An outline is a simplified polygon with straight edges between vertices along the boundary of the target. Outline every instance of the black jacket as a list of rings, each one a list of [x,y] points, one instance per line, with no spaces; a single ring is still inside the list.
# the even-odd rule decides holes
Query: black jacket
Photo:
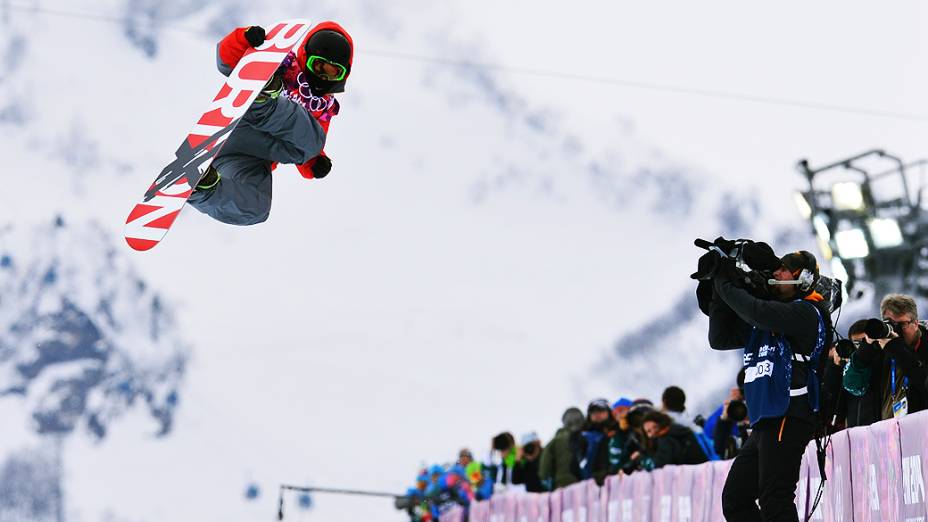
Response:
[[[742,349],[749,339],[752,327],[785,335],[794,353],[810,356],[818,340],[818,314],[806,303],[793,301],[785,302],[756,298],[726,278],[716,278],[715,283],[715,296],[710,304],[709,341],[711,348],[718,350]],[[807,395],[791,397],[786,415],[811,420],[814,416]],[[809,368],[805,364],[794,361],[790,387],[794,389],[806,386]],[[829,315],[822,312],[823,318]]]
[[[736,457],[742,447],[747,440],[747,426],[736,426],[735,421],[719,418],[714,425],[713,441],[715,451],[722,460],[727,460]]]
[[[708,458],[700,446],[692,430],[682,425],[673,423],[665,435],[652,439],[653,447],[651,456],[657,469],[666,465],[698,464],[707,462]]]
[[[858,398],[863,414],[858,425],[868,424],[892,416],[886,406],[892,394],[892,366],[895,359],[897,378],[897,388],[901,385],[903,378],[908,380],[907,396],[909,413],[928,409],[928,392],[925,381],[928,376],[928,330],[920,324],[921,336],[913,347],[907,346],[901,337],[888,342],[882,350],[877,343],[863,344],[852,354],[851,362],[855,367],[870,368],[870,375],[865,394]],[[844,381],[847,386],[849,377],[847,374]]]
[[[512,484],[524,484],[527,492],[541,492],[545,491],[539,476],[540,455],[533,460],[528,460],[524,458],[518,461],[514,466],[512,472]]]
[[[824,416],[835,431],[843,427],[865,426],[881,420],[881,395],[880,391],[881,371],[871,371],[870,384],[865,394],[859,397],[848,392],[843,386],[843,376],[846,362],[840,365],[835,365],[830,359],[826,362],[823,383],[822,403]]]

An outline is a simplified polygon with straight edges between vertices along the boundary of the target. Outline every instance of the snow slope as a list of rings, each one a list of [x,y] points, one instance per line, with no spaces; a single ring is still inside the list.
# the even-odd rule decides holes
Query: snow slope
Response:
[[[712,153],[675,156],[679,134],[639,133],[635,103],[617,104],[614,95],[535,83],[484,67],[423,62],[390,55],[391,50],[476,62],[510,57],[483,22],[484,9],[465,4],[283,1],[269,7],[246,2],[86,1],[0,5],[2,24],[0,111],[5,189],[0,194],[0,221],[28,231],[62,214],[65,223],[96,223],[108,241],[82,241],[87,233],[64,227],[66,255],[83,277],[91,277],[105,251],[158,292],[176,320],[172,332],[193,348],[184,368],[170,434],[154,437],[151,406],[119,407],[119,421],[108,424],[104,441],[80,431],[62,441],[64,515],[68,520],[254,520],[274,516],[276,486],[283,482],[403,491],[421,462],[448,460],[461,444],[482,451],[499,430],[553,432],[562,409],[596,395],[654,395],[672,381],[686,388],[695,403],[711,403],[728,381],[738,360],[706,351],[698,314],[687,302],[695,257],[693,237],[736,233],[772,239],[782,248],[809,241],[787,200],[792,178],[762,194],[751,194],[749,178],[711,164]],[[358,46],[355,67],[326,148],[334,163],[332,176],[307,183],[288,165],[276,171],[274,208],[268,223],[244,229],[223,226],[187,208],[162,246],[141,255],[120,245],[122,219],[218,87],[213,44],[231,26],[289,18],[295,13],[338,19],[352,32]],[[402,520],[387,501],[317,496],[312,511],[288,510],[296,520]],[[38,403],[4,396],[0,403],[5,418],[19,418],[4,451],[45,446],[30,421]],[[657,349],[611,348],[616,339],[646,327],[668,332]],[[248,484],[262,488],[256,501],[243,498]],[[127,318],[145,302],[120,303]],[[13,255],[23,256],[32,248],[22,239]],[[36,253],[36,265],[49,262],[51,254]]]

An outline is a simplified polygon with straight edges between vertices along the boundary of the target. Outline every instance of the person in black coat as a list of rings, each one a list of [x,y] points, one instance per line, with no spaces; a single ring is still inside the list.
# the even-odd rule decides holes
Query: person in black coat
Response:
[[[843,387],[845,368],[859,347],[871,343],[865,332],[868,320],[858,320],[852,324],[848,331],[848,339],[840,341],[829,351],[827,359],[824,364],[824,372],[821,403],[823,416],[831,432],[835,432],[845,427],[865,426],[881,420],[880,388],[880,372],[871,372],[868,385],[862,395],[854,395]]]
[[[654,467],[658,468],[668,465],[699,464],[707,462],[708,458],[700,446],[692,430],[685,426],[673,422],[671,417],[661,412],[653,411],[645,415],[643,422],[643,428],[651,443],[650,456],[654,463]]]
[[[545,490],[539,475],[540,458],[542,450],[542,444],[535,432],[530,432],[522,437],[521,441],[522,445],[517,452],[517,460],[512,471],[512,484],[524,484],[527,492],[544,492]]]

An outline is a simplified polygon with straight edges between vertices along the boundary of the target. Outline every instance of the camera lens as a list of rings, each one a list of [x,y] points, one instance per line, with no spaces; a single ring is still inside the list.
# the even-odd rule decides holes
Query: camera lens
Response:
[[[847,339],[840,339],[837,344],[835,348],[836,352],[840,358],[845,359],[850,358],[856,348],[854,342]]]
[[[735,422],[740,422],[746,419],[748,414],[746,404],[740,400],[733,400],[729,402],[727,411],[729,419]]]
[[[868,337],[872,339],[882,339],[890,337],[893,330],[892,326],[887,321],[879,319],[873,318],[867,321],[865,329],[865,332]]]

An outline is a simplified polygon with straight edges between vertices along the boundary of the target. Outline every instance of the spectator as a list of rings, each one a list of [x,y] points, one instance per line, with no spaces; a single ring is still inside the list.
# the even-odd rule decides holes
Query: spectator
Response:
[[[701,448],[692,430],[685,426],[675,423],[671,417],[664,413],[657,411],[652,411],[644,416],[642,426],[652,445],[651,457],[656,469],[667,465],[698,464],[708,462],[708,457]]]
[[[880,418],[887,419],[926,409],[928,405],[928,393],[926,381],[928,374],[928,347],[923,346],[926,328],[918,323],[916,302],[912,297],[900,294],[890,294],[883,299],[880,306],[883,319],[891,329],[887,337],[878,332],[882,326],[878,320],[867,321],[866,334],[873,342],[862,342],[857,350],[852,354],[843,382],[845,389],[853,395],[865,400],[865,406],[870,404],[867,398],[867,391],[879,390]]]
[[[744,401],[744,383],[745,369],[742,367],[739,371],[736,378],[736,387],[730,389],[729,394],[728,401],[737,400]],[[710,435],[714,435],[715,431],[715,425],[719,418],[725,406],[724,402],[704,421],[703,428],[704,432]],[[733,431],[732,436],[737,435]]]
[[[512,479],[512,484],[523,484],[527,492],[542,492],[546,490],[542,485],[539,475],[539,467],[542,448],[541,442],[535,432],[530,432],[522,437],[521,442],[522,445],[517,452],[517,460],[513,468]]]
[[[872,341],[865,335],[867,320],[858,320],[848,329],[848,339],[840,341],[830,349],[825,366],[823,385],[823,413],[832,431],[838,431],[842,426],[849,427],[868,425],[881,420],[880,387],[880,372],[870,372],[869,381],[862,396],[857,396],[845,390],[843,384],[846,368],[857,349],[863,344],[868,344]]]
[[[612,409],[610,403],[605,399],[595,399],[589,403],[586,422],[581,433],[582,437],[577,458],[580,462],[581,474],[581,479],[595,478],[597,484],[602,485],[609,470],[609,457],[608,438],[616,432],[618,425],[612,417]]]
[[[631,400],[623,397],[617,400],[612,406],[613,417],[617,424],[617,428],[614,434],[609,440],[609,474],[615,474],[619,472],[629,459],[629,454],[626,450],[631,431],[627,417],[630,408],[632,404]]]
[[[543,449],[539,464],[539,476],[547,490],[557,489],[578,482],[580,474],[579,464],[575,457],[575,449],[579,444],[580,432],[583,428],[584,418],[583,414],[576,406],[566,410],[562,417],[562,428],[558,429],[554,437]]]
[[[672,418],[675,423],[683,425],[695,432],[702,432],[702,428],[694,423],[692,417],[686,412],[685,407],[686,396],[684,390],[676,386],[669,386],[663,392],[661,401],[662,403],[662,411]]]
[[[491,444],[492,448],[490,462],[486,467],[493,482],[503,487],[511,483],[511,479],[512,471],[516,461],[517,448],[515,442],[514,436],[508,432],[503,432],[493,437]]]
[[[622,467],[622,471],[627,474],[640,470],[647,471],[654,469],[654,463],[649,454],[648,447],[649,441],[643,430],[643,419],[648,413],[655,411],[652,402],[647,399],[635,399],[628,411],[626,417],[629,426],[628,437],[624,453],[628,455],[628,458]]]
[[[462,448],[459,452],[457,460],[451,471],[459,475],[464,478],[468,478],[467,469],[470,464],[474,461],[472,452],[467,448]]]
[[[431,482],[427,488],[425,495],[430,507],[432,520],[438,520],[443,513],[458,505],[467,506],[473,498],[469,486],[466,481],[454,473],[447,472],[442,466],[434,465],[429,468],[429,477]]]
[[[491,478],[479,461],[471,461],[465,468],[465,473],[476,500],[485,500],[491,498],[494,484]]]
[[[410,518],[410,522],[418,522],[431,517],[431,512],[426,499],[426,491],[430,482],[427,470],[422,469],[416,478],[416,486],[408,489],[404,501],[397,506],[405,510]]]
[[[721,412],[714,422],[713,445],[716,454],[723,460],[735,458],[749,436],[750,428],[747,406],[743,398],[743,394],[740,388],[736,387],[730,390],[729,398],[724,401]]]

